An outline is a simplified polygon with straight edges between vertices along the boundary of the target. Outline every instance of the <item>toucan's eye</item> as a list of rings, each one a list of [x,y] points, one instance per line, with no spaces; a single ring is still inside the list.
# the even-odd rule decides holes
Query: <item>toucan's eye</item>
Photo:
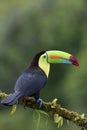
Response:
[[[46,55],[43,56],[45,60],[46,56]]]

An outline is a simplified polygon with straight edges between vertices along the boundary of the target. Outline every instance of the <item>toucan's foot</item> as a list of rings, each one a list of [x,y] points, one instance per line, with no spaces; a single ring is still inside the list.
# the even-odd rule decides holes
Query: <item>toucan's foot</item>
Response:
[[[37,102],[39,106],[40,109],[42,106],[43,100],[39,98],[37,101]]]

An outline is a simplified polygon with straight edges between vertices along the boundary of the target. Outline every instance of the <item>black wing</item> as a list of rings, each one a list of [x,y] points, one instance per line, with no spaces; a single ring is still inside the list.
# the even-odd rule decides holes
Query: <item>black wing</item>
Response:
[[[30,71],[29,73],[24,72],[18,79],[15,86],[15,91],[20,91],[21,94],[23,94],[23,96],[30,96],[38,92],[38,90],[39,92],[41,88],[44,87],[47,81],[47,78],[45,74],[43,73],[45,72],[37,71],[38,72],[34,71],[35,72]]]

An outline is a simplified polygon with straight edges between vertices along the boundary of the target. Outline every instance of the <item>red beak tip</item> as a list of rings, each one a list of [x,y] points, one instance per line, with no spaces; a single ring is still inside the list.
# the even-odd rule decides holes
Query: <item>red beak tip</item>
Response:
[[[80,66],[77,60],[73,55],[72,57],[71,55],[70,60],[74,66],[75,65],[77,67],[79,67]]]

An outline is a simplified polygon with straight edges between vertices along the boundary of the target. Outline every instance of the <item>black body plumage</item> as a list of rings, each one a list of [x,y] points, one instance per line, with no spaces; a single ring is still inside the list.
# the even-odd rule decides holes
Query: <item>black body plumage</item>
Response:
[[[44,53],[45,52],[41,52],[36,55],[31,63],[31,64],[28,69],[25,70],[20,76],[16,82],[15,86],[14,93],[9,96],[3,100],[2,101],[1,103],[5,105],[11,106],[17,103],[19,98],[29,96],[34,96],[36,100],[38,100],[40,96],[40,89],[45,86],[45,85],[47,81],[47,77],[41,68],[39,68],[38,63],[38,62],[40,55]]]

